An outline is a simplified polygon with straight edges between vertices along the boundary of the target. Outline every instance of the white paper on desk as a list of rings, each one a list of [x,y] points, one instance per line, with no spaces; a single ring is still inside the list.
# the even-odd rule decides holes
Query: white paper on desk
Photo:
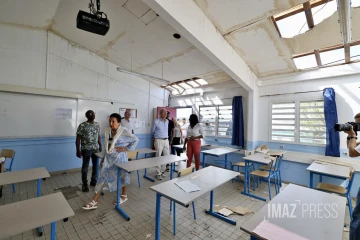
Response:
[[[183,190],[188,193],[193,192],[199,191],[201,190],[197,185],[190,183],[192,182],[187,181],[184,181],[180,182],[176,182],[175,184]]]
[[[0,163],[6,162],[4,161],[6,160],[5,157],[0,157]]]
[[[253,233],[265,239],[270,240],[290,240],[288,239],[295,240],[309,240],[288,230],[271,223],[269,221],[263,220],[253,231]]]

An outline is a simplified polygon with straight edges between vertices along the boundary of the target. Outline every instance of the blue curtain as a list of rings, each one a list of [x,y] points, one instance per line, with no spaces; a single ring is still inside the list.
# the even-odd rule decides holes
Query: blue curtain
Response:
[[[333,88],[326,88],[323,90],[324,102],[324,112],[326,124],[326,145],[325,156],[329,156],[340,157],[340,151],[339,149],[340,145],[340,141],[339,132],[335,132],[334,129],[334,124],[338,122],[337,111],[335,97],[335,92]]]
[[[232,118],[232,143],[230,144],[242,147],[243,149],[245,148],[244,133],[243,109],[242,102],[242,98],[241,96],[237,96],[233,98],[232,105],[232,113],[233,111]]]

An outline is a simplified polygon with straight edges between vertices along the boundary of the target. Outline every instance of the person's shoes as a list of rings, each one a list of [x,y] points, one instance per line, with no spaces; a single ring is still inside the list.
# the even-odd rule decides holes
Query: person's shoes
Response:
[[[168,163],[166,166],[166,171],[169,172],[170,170],[170,165]]]
[[[162,175],[156,175],[156,179],[158,180],[162,180]]]
[[[90,186],[95,187],[96,185],[96,181],[91,181],[90,184]]]
[[[89,189],[87,185],[82,185],[82,191],[85,192],[89,192]]]

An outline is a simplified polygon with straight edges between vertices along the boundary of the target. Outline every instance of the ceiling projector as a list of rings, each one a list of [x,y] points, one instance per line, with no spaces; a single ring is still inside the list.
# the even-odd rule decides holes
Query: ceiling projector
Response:
[[[107,18],[106,14],[102,12],[100,12],[100,0],[96,0],[97,5],[97,9],[96,11],[93,2],[93,0],[90,0],[89,6],[90,10],[90,13],[85,12],[80,10],[78,13],[76,23],[77,28],[88,32],[93,32],[91,33],[102,35],[104,36],[109,31],[110,27],[110,22]],[[102,16],[104,15],[105,17]]]

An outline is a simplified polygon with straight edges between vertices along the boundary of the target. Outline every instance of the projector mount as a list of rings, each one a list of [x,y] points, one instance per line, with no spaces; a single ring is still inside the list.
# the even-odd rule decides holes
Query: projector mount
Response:
[[[94,5],[93,0],[90,0],[89,6],[90,12],[91,13],[99,18],[99,19],[102,18],[103,13],[104,14],[106,19],[107,19],[107,15],[103,12],[100,11],[100,0],[96,0],[96,6],[97,10],[95,10],[95,6]]]

